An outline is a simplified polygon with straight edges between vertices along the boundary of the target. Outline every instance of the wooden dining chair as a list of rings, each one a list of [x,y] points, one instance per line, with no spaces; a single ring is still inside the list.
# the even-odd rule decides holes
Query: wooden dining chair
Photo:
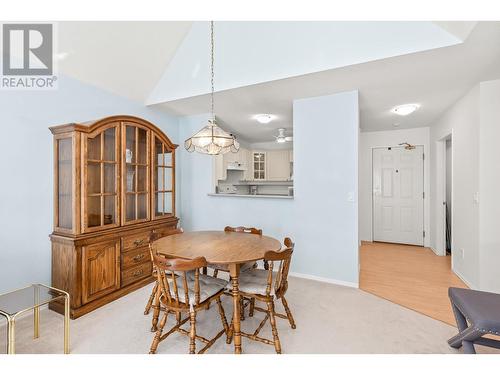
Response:
[[[246,233],[256,235],[262,235],[262,229],[258,229],[253,227],[246,227],[240,226],[236,227],[226,226],[224,229],[225,232],[233,232]],[[211,264],[209,263],[207,267],[213,269],[213,276],[217,277],[219,271],[229,273],[229,269],[228,265],[222,264]],[[240,268],[240,273],[247,272],[257,267],[257,262],[249,262],[241,265]],[[250,300],[244,300],[243,297],[240,301],[240,314],[241,320],[245,320],[245,308],[250,304]],[[267,263],[264,263],[265,268]]]
[[[250,316],[254,316],[254,311],[260,311],[266,314],[264,318],[252,335],[241,331],[241,335],[250,339],[275,346],[276,353],[281,354],[281,347],[276,324],[276,317],[287,319],[293,329],[297,328],[295,322],[285,297],[286,292],[288,288],[288,275],[292,256],[294,248],[294,244],[290,238],[285,238],[284,243],[285,247],[281,250],[277,252],[273,251],[266,251],[264,258],[269,264],[268,270],[259,269],[255,269],[241,275],[239,279],[240,296],[250,299]],[[260,337],[259,333],[269,318],[272,330],[273,340]],[[286,313],[286,315],[275,312],[275,300],[281,300]],[[261,308],[254,305],[256,300],[266,303],[267,309]],[[280,264],[277,271],[273,271],[275,262]]]
[[[159,301],[164,312],[150,349],[150,354],[155,354],[159,343],[165,339],[174,332],[179,332],[190,337],[189,353],[194,355],[196,348],[196,338],[206,344],[197,354],[203,353],[214,344],[214,342],[224,334],[229,335],[229,328],[221,301],[221,298],[229,282],[200,273],[200,269],[208,264],[203,256],[191,260],[179,259],[170,259],[160,255],[153,254],[153,260],[157,273],[157,277],[160,293]],[[196,316],[198,311],[205,310],[207,305],[216,300],[223,328],[214,338],[210,339],[201,336],[196,333]],[[169,313],[175,313],[177,323],[166,333],[162,335]],[[181,328],[188,320],[190,324],[190,331]],[[182,313],[188,313],[187,317],[182,320]]]
[[[153,263],[152,271],[152,275],[155,279],[155,284],[153,288],[147,303],[144,311],[144,315],[148,315],[152,307],[156,295],[158,291],[158,284],[156,272],[157,272],[155,267]],[[149,237],[149,249],[152,263],[153,261],[153,256],[157,253],[152,244],[160,238],[161,238],[159,233],[152,231]],[[175,228],[165,234],[170,235],[176,234],[183,233],[183,228]]]
[[[237,227],[226,226],[224,229],[225,232],[235,232],[252,234],[257,235],[262,235],[262,229],[252,228],[254,227],[245,227],[241,226]],[[220,264],[210,264],[209,262],[208,267],[213,269],[213,277],[217,277],[219,271],[225,272],[229,272],[229,268],[228,265]],[[240,268],[240,272],[245,272],[258,266],[255,262],[243,263]]]

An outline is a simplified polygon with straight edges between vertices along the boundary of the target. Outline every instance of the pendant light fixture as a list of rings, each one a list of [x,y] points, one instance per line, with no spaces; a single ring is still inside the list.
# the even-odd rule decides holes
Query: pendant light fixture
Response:
[[[214,23],[212,20],[210,24],[211,36],[211,119],[207,121],[209,123],[191,137],[186,140],[184,145],[186,150],[190,152],[196,151],[200,153],[215,155],[226,154],[224,153],[231,152],[236,153],[239,149],[239,144],[233,134],[228,133],[219,127],[216,123],[214,109]]]

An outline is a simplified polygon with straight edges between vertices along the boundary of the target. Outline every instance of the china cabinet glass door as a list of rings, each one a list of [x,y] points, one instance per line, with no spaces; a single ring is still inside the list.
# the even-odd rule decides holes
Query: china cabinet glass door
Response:
[[[85,139],[84,165],[85,181],[83,188],[84,192],[84,231],[87,232],[109,227],[119,226],[118,213],[118,171],[119,129],[118,125],[111,125],[99,133],[87,135]]]
[[[136,125],[128,124],[124,124],[122,129],[123,133],[122,143],[123,173],[122,183],[123,199],[122,221],[124,225],[134,223],[150,220],[149,203],[149,168],[150,162],[148,157],[149,153],[149,130]]]
[[[55,143],[55,157],[56,161],[55,168],[55,175],[56,181],[55,185],[56,189],[55,194],[55,201],[56,205],[55,210],[55,227],[64,232],[73,232],[73,185],[72,181],[73,167],[73,136],[66,136],[64,137],[57,137]]]
[[[174,170],[174,154],[170,148],[157,137],[155,135],[153,145],[153,187],[154,191],[153,198],[153,219],[174,215],[175,211],[174,182],[175,171]]]

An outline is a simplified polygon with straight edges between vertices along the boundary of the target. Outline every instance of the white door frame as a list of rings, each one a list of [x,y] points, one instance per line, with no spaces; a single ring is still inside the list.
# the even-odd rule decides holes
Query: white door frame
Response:
[[[405,146],[398,146],[389,145],[387,146],[381,146],[371,147],[370,157],[371,159],[371,168],[370,172],[371,174],[370,178],[371,192],[370,196],[371,202],[371,241],[374,242],[374,208],[373,185],[373,151],[376,149],[399,148],[403,148]],[[423,166],[423,174],[422,178],[423,190],[425,198],[422,200],[423,210],[423,227],[425,232],[426,238],[424,238],[423,245],[425,248],[429,234],[426,230],[426,223],[425,219],[426,215],[426,200],[430,198],[426,188],[426,180],[425,175],[426,171],[425,164],[425,160],[426,159],[422,160]],[[414,144],[412,145],[422,147],[425,159],[427,157],[426,153],[426,149],[425,145],[421,144]]]
[[[436,200],[435,204],[436,216],[436,238],[435,245],[436,249],[434,249],[436,254],[442,256],[446,256],[446,207],[443,203],[446,202],[446,141],[451,138],[452,144],[451,156],[452,160],[451,183],[452,183],[451,196],[452,203],[451,210],[451,222],[453,223],[454,211],[453,198],[454,194],[453,183],[453,168],[455,157],[454,158],[453,135],[453,129],[452,131],[436,141]],[[451,233],[452,263],[453,261],[453,224],[451,227]]]

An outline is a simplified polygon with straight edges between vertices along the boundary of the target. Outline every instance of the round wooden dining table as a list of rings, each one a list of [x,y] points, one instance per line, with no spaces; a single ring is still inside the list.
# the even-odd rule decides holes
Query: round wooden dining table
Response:
[[[155,242],[156,251],[161,254],[186,259],[192,259],[198,257],[205,257],[208,263],[228,265],[231,277],[233,304],[233,328],[234,350],[237,355],[241,353],[240,315],[239,292],[239,272],[241,264],[260,260],[264,258],[265,251],[277,251],[281,249],[281,242],[271,237],[260,235],[238,232],[212,231],[193,231],[176,234],[161,238]]]

